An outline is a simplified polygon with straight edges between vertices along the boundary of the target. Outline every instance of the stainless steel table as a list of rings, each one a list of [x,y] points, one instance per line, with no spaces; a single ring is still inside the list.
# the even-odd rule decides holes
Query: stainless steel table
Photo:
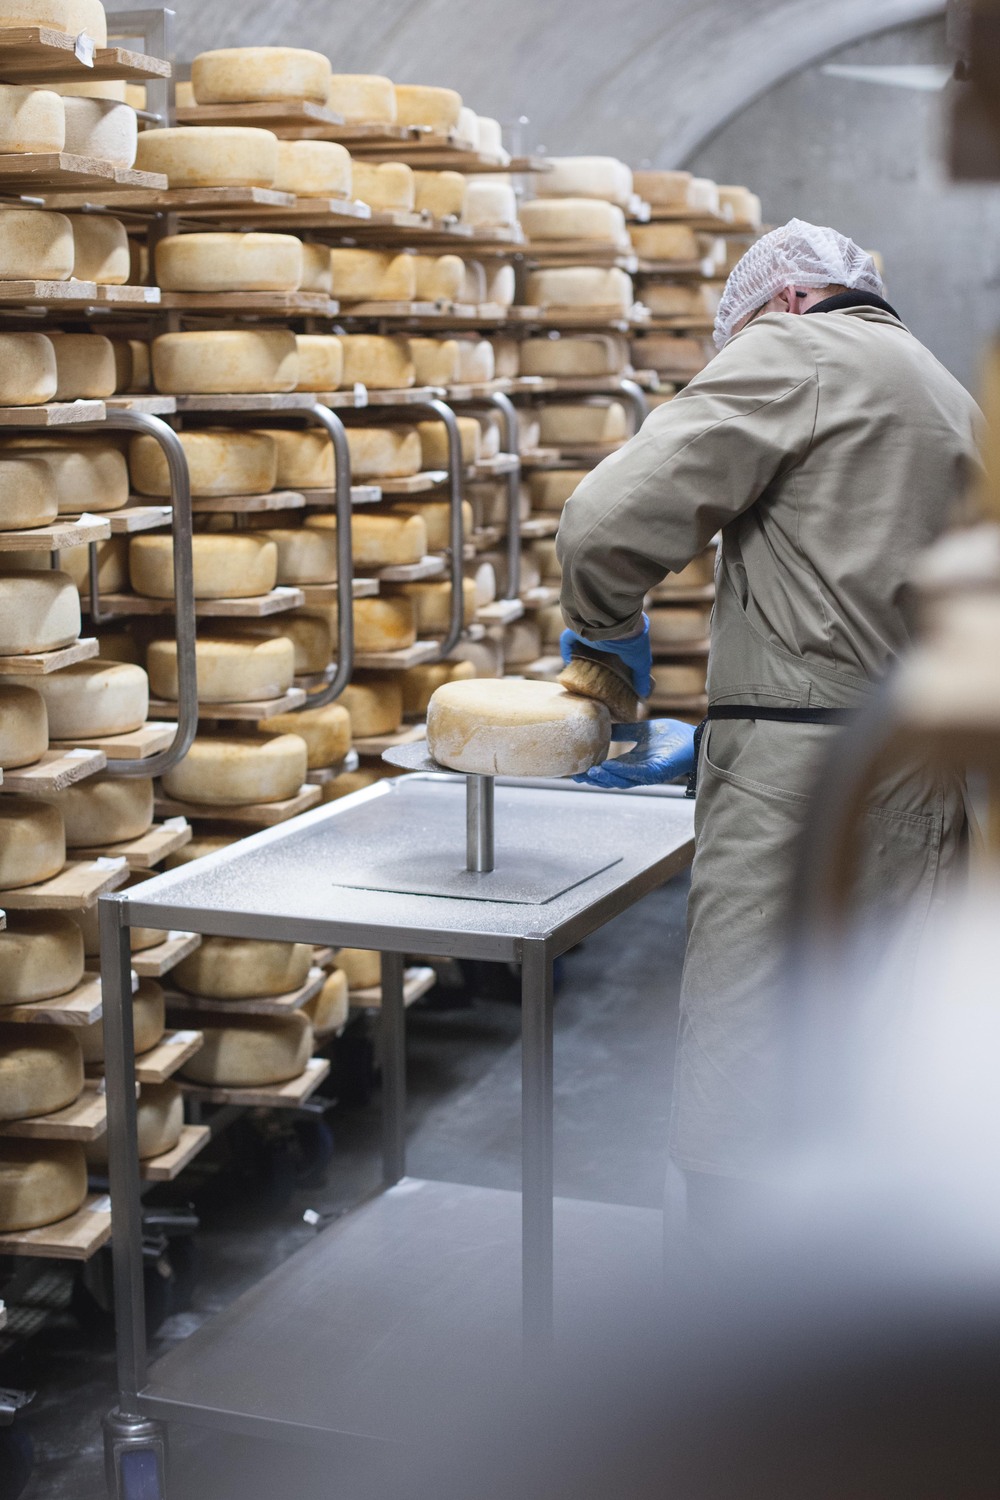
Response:
[[[100,902],[119,1399],[105,1426],[109,1492],[122,1500],[163,1495],[163,1418],[181,1417],[234,1430],[339,1444],[352,1451],[366,1441],[384,1442],[395,1422],[391,1371],[409,1369],[434,1329],[468,1327],[472,1348],[487,1329],[509,1343],[518,1326],[510,1289],[519,1281],[523,1338],[529,1349],[545,1348],[553,1332],[553,1223],[578,1303],[594,1285],[594,1247],[631,1237],[648,1258],[652,1213],[553,1200],[553,959],[687,866],[693,851],[693,803],[677,792],[599,792],[567,782],[497,781],[495,797],[496,869],[480,875],[465,870],[466,792],[461,778],[418,774],[377,785]],[[130,926],[193,930],[205,934],[367,948],[382,952],[381,1024],[384,1192],[362,1205],[149,1370],[145,1345],[129,935]],[[522,1193],[518,1195],[405,1179],[403,958],[408,951],[520,963],[522,992]]]

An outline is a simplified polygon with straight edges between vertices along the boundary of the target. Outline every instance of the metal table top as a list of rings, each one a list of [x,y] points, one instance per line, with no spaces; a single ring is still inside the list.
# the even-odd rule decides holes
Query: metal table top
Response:
[[[525,941],[543,943],[552,955],[561,952],[689,864],[693,849],[693,801],[677,796],[591,790],[570,782],[496,782],[497,873],[507,877],[505,900],[393,890],[393,871],[454,849],[454,867],[461,871],[464,859],[465,784],[462,778],[418,774],[388,781],[306,814],[111,898],[123,903],[126,924],[237,937],[305,941],[394,952],[429,951],[459,957],[518,961]],[[561,893],[546,901],[510,899],[510,872],[560,860],[565,874]],[[374,853],[384,864],[384,889],[342,883],[359,860],[370,870]],[[597,871],[581,881],[580,870]]]

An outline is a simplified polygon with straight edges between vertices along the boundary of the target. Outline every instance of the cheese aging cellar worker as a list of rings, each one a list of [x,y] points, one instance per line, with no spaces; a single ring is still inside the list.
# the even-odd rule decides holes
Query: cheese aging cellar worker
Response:
[[[624,659],[640,696],[648,695],[651,660],[644,597],[669,572],[679,572],[721,532],[708,680],[709,708],[698,751],[696,829],[670,1145],[672,1161],[685,1173],[690,1228],[706,1230],[744,1191],[764,1153],[779,1143],[786,1070],[777,989],[794,876],[795,847],[814,777],[843,711],[860,706],[909,640],[904,586],[915,558],[945,528],[977,462],[978,409],[967,392],[912,335],[887,301],[873,258],[835,230],[795,220],[755,242],[733,271],[722,298],[714,334],[719,354],[675,399],[653,412],[636,437],[586,477],[565,507],[557,542],[563,577],[564,656],[577,636]],[[958,858],[965,825],[961,788],[930,769],[912,766],[883,781],[868,811],[859,900],[870,914],[890,898],[919,917]],[[669,781],[695,770],[694,729],[674,720],[653,720],[634,751],[587,774],[598,786],[621,787]]]

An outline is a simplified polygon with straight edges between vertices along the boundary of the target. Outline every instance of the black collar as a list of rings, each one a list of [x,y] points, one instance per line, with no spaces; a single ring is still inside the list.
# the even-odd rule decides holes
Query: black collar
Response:
[[[808,313],[822,313],[839,311],[855,307],[873,307],[888,313],[899,321],[903,321],[894,308],[882,298],[874,294],[856,291],[849,291],[833,295],[804,310]]]

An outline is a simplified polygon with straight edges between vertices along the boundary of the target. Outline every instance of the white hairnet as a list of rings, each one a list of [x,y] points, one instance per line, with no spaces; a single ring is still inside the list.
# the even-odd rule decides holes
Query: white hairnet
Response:
[[[764,235],[750,247],[729,276],[717,313],[714,337],[719,350],[727,343],[740,321],[765,305],[785,287],[812,288],[835,285],[882,295],[884,290],[883,283],[872,257],[851,240],[831,228],[815,225],[794,218],[789,223]]]

